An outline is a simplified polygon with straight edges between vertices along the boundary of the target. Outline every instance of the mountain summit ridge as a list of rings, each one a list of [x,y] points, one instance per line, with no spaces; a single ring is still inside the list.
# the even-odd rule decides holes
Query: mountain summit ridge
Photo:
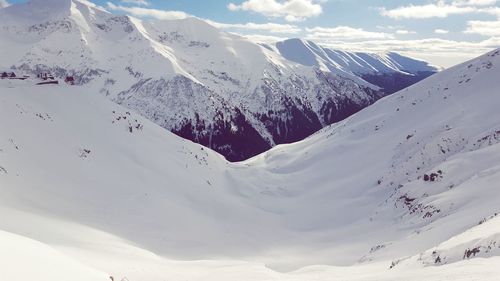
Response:
[[[305,65],[316,67],[324,71],[329,71],[341,75],[354,75],[360,77],[368,82],[378,86],[383,89],[387,94],[391,94],[397,91],[407,87],[442,70],[442,68],[431,65],[424,61],[403,56],[394,52],[378,53],[371,53],[353,52],[342,50],[338,50],[318,45],[314,42],[302,39],[295,38],[277,42],[272,45],[263,45],[274,50],[289,60]]]
[[[319,67],[325,67],[331,71],[343,71],[354,74],[400,72],[406,74],[415,74],[419,72],[437,72],[441,69],[426,62],[411,58],[402,56],[394,52],[374,53],[352,52],[323,47],[311,41],[298,38],[292,38],[272,44],[271,48],[274,48],[287,59],[306,65],[313,65]],[[310,61],[300,61],[300,58],[292,58],[295,54],[309,55]],[[302,49],[302,52],[294,52],[294,49]]]

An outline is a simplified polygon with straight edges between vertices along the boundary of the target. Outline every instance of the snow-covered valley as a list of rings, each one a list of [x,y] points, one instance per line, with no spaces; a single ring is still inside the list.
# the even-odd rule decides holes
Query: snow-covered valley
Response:
[[[0,91],[0,281],[41,281],[276,280],[416,280],[497,280],[500,275],[500,142],[500,49],[428,77],[439,68],[394,53],[372,54],[332,50],[304,40],[293,39],[273,44],[257,44],[237,35],[222,32],[199,18],[155,22],[114,15],[85,0],[37,0],[0,9]],[[266,151],[244,161],[231,163],[227,160],[242,159]],[[423,81],[388,95],[427,76]]]
[[[2,268],[0,274],[10,280],[109,280],[110,275],[118,280],[496,280],[499,273],[500,233],[499,198],[500,166],[500,118],[498,88],[500,54],[498,50],[440,73],[382,100],[343,121],[328,127],[298,143],[278,146],[245,162],[229,163],[219,154],[175,135],[136,113],[111,101],[88,86],[36,85],[37,79],[16,80],[0,79],[0,154],[0,236]]]

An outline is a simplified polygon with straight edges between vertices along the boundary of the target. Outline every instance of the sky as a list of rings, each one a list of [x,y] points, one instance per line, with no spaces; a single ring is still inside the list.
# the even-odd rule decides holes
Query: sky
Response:
[[[393,51],[423,59],[440,66],[447,67],[457,64],[500,46],[500,0],[307,0],[89,0],[116,14],[128,14],[139,18],[172,19],[194,16],[207,20],[216,26],[229,32],[238,33],[258,42],[270,42],[292,38],[303,38],[331,48],[355,51],[378,52]],[[25,2],[27,0],[6,0],[10,3]]]

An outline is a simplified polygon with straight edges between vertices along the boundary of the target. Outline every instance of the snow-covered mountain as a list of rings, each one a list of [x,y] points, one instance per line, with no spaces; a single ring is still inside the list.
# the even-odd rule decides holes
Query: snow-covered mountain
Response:
[[[65,281],[69,279],[90,281],[109,280],[110,275],[119,280],[312,280],[496,280],[499,273],[500,237],[499,195],[500,169],[500,119],[499,102],[500,49],[474,60],[439,73],[409,88],[382,99],[342,122],[328,127],[299,143],[278,146],[263,154],[241,163],[228,163],[221,155],[170,133],[149,120],[107,99],[88,87],[61,85],[33,85],[40,81],[33,78],[22,80],[0,79],[0,144],[0,246],[1,276],[9,280]]]
[[[500,179],[500,113],[496,108],[500,101],[497,78],[500,70],[500,49],[445,71],[379,101],[344,121],[327,128],[300,143],[287,146],[280,146],[245,163],[262,171],[254,182],[257,188],[262,178],[276,186],[285,186],[297,211],[291,211],[289,223],[304,231],[311,231],[332,242],[327,248],[332,249],[328,257],[330,261],[371,262],[383,259],[392,259],[391,269],[402,264],[420,263],[429,266],[439,266],[473,258],[496,256],[500,254],[498,218],[500,202],[497,183]],[[263,208],[276,209],[273,202]],[[304,223],[297,222],[296,218],[304,218]],[[250,169],[245,172],[256,173]]]
[[[268,48],[274,50],[287,59],[308,66],[313,66],[322,70],[340,74],[341,75],[346,73],[358,76],[371,83],[380,87],[387,94],[391,94],[407,87],[440,71],[439,68],[431,65],[426,62],[407,57],[394,53],[377,54],[356,52],[350,52],[323,47],[318,45],[313,42],[299,39],[291,39],[279,42],[272,45],[263,45]]]
[[[36,75],[48,73],[62,80],[71,76],[77,85],[84,85],[91,91],[98,91],[117,102],[181,136],[216,150],[231,160],[241,160],[262,152],[277,144],[301,140],[325,126],[344,119],[390,92],[379,88],[373,84],[385,85],[396,78],[386,76],[363,80],[358,74],[373,73],[362,69],[379,64],[401,63],[406,59],[394,60],[375,56],[370,64],[357,66],[355,71],[346,71],[344,66],[326,68],[292,62],[293,56],[256,44],[236,35],[222,32],[204,21],[193,17],[168,21],[144,21],[131,17],[114,15],[85,0],[32,0],[27,3],[12,5],[0,11],[0,68],[13,70],[20,74]],[[401,72],[405,68],[398,65]],[[430,68],[424,65],[426,71]]]

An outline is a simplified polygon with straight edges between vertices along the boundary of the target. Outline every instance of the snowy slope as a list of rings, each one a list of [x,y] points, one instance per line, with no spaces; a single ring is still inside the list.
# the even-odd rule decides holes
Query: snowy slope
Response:
[[[292,57],[266,48],[241,37],[221,31],[204,21],[193,17],[180,20],[162,21],[144,21],[130,17],[111,14],[87,1],[81,0],[32,0],[26,3],[12,5],[0,11],[0,70],[12,69],[18,73],[34,76],[41,73],[50,73],[62,81],[68,76],[74,77],[76,84],[85,86],[102,94],[181,136],[216,150],[231,160],[247,159],[277,144],[301,140],[325,126],[344,119],[390,92],[373,85],[393,84],[395,75],[363,77],[376,63],[406,71],[405,67],[427,67],[405,62],[405,58],[394,59],[395,54],[384,57],[373,57],[370,63],[349,62],[349,68],[357,71],[344,71],[347,67],[330,59],[328,67],[320,67],[316,64],[297,64]],[[423,77],[409,76],[404,72],[403,76],[414,82]]]
[[[59,86],[34,86],[35,80],[0,80],[0,120],[0,146],[0,230],[26,238],[0,234],[1,243],[18,243],[74,265],[62,274],[80,274],[99,281],[101,274],[134,280],[327,280],[334,278],[344,280],[495,280],[498,273],[498,217],[500,168],[498,75],[500,70],[500,51],[495,51],[470,62],[445,71],[392,96],[383,99],[344,121],[326,129],[299,143],[279,146],[246,162],[231,164],[214,152],[175,136],[148,120],[108,100],[85,87]],[[27,280],[18,266],[13,280]],[[10,252],[1,251],[1,260],[10,259]],[[425,175],[432,176],[435,181],[424,181]]]
[[[104,281],[109,280],[109,275],[103,273],[74,261],[64,256],[43,244],[23,237],[2,231],[0,231],[0,245],[3,253],[0,257],[2,268],[0,271],[0,275],[3,280],[33,280],[48,281],[61,280],[96,281]]]
[[[246,164],[265,168],[261,175],[277,185],[286,185],[290,194],[304,194],[313,187],[306,197],[293,202],[298,211],[294,217],[317,217],[315,223],[308,221],[304,224],[291,220],[292,224],[300,229],[322,230],[334,242],[330,245],[340,262],[347,260],[363,262],[396,257],[409,257],[436,246],[436,241],[444,241],[496,215],[499,206],[497,189],[500,140],[497,86],[496,78],[499,71],[500,51],[496,51],[482,57],[438,74],[392,96],[385,98],[345,121],[323,131],[303,142],[290,146],[279,147],[254,159]],[[439,264],[463,259],[467,251],[479,247],[475,256],[482,256],[498,250],[486,250],[490,246],[498,248],[495,235],[489,234],[479,240],[464,241],[450,258],[445,253],[434,263]],[[344,242],[361,247],[356,255],[352,245],[343,249]],[[433,177],[435,181],[425,181],[426,175]],[[315,175],[312,181],[307,175]],[[260,184],[256,179],[255,186]]]
[[[337,50],[320,46],[311,41],[296,39],[288,39],[267,47],[274,50],[287,59],[308,66],[313,66],[325,71],[330,71],[342,75],[349,74],[358,76],[369,82],[382,88],[386,94],[391,94],[407,87],[441,70],[437,67],[430,65],[426,62],[403,56],[396,53],[375,54]]]

